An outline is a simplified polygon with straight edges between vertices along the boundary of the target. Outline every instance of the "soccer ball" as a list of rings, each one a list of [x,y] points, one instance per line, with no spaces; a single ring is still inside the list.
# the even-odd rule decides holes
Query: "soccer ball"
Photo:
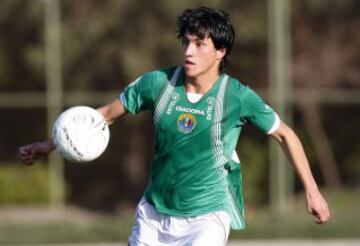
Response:
[[[52,135],[53,141],[58,152],[66,159],[73,162],[89,162],[99,157],[107,147],[110,135],[108,125],[103,116],[99,112],[92,108],[85,106],[76,106],[68,109],[61,114],[56,120],[53,126]]]

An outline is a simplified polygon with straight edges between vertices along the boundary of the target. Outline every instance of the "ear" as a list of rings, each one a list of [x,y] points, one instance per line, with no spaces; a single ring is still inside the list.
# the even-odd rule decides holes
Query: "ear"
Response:
[[[221,48],[217,50],[216,51],[216,59],[220,60],[225,56],[226,52],[226,48]]]

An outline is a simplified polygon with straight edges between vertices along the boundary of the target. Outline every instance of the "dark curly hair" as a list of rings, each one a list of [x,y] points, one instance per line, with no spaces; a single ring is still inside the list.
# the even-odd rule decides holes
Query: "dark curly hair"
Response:
[[[177,37],[180,39],[184,39],[186,33],[190,33],[192,35],[196,35],[198,38],[203,39],[209,36],[212,40],[216,49],[218,50],[224,48],[226,49],[226,53],[220,64],[219,70],[222,73],[226,71],[226,66],[228,62],[228,58],[233,46],[235,35],[234,29],[226,12],[206,7],[200,7],[193,9],[186,9],[178,18],[178,33]]]

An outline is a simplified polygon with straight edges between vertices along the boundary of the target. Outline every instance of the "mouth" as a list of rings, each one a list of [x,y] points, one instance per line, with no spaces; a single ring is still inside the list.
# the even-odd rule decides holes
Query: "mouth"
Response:
[[[184,64],[185,62],[185,66],[190,66],[195,65],[195,63],[189,60],[185,60]]]

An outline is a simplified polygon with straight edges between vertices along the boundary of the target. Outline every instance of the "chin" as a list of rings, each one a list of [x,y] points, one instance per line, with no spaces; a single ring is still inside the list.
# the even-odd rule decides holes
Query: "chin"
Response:
[[[197,76],[199,74],[197,72],[191,69],[186,69],[185,67],[184,72],[185,70],[185,75],[188,77],[193,78]]]

